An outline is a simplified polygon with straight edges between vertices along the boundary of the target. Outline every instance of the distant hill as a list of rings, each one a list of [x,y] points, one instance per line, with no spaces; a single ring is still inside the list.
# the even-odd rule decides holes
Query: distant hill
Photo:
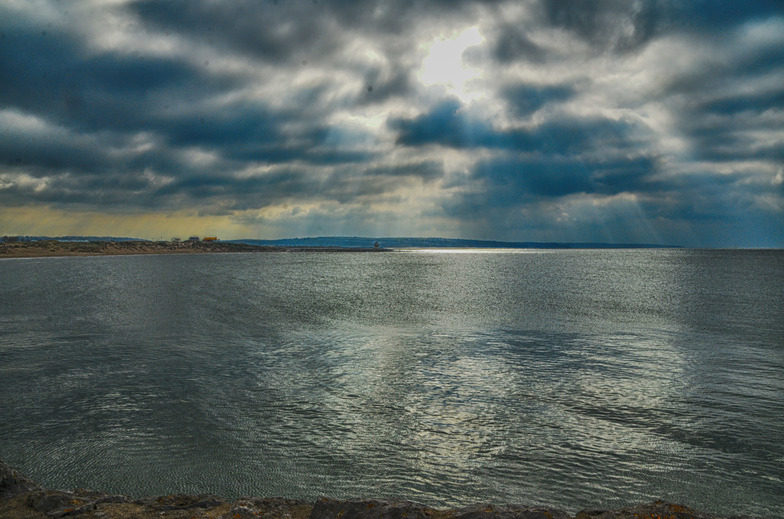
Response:
[[[525,242],[512,242],[442,238],[392,237],[379,238],[363,237],[316,237],[270,240],[257,240],[251,239],[231,240],[235,242],[256,245],[294,247],[335,247],[372,248],[377,241],[380,247],[389,248],[524,248],[547,249],[581,249],[590,248],[613,249],[644,248],[671,248],[677,246],[656,244],[620,244],[598,243]]]

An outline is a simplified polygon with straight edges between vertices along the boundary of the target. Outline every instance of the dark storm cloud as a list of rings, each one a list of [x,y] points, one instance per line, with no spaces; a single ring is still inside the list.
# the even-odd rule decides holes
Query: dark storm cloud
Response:
[[[565,2],[557,0],[543,0],[541,4],[546,20],[553,25],[571,31],[595,46],[610,47],[620,51],[634,50],[645,44],[654,36],[660,15],[660,3],[655,0],[645,0],[633,2],[626,0],[586,0],[578,2]]]
[[[365,73],[365,85],[363,85],[363,91],[358,101],[359,104],[373,104],[380,103],[395,98],[401,98],[412,92],[412,80],[409,73],[405,70],[393,69],[385,76],[379,69],[374,69]]]
[[[699,106],[699,110],[707,113],[725,116],[730,116],[745,112],[757,115],[768,110],[779,110],[784,109],[784,91],[776,90],[759,93],[755,95],[745,94],[725,96],[705,102]]]
[[[22,133],[6,131],[0,141],[0,164],[13,167],[32,166],[31,173],[45,174],[51,170],[70,170],[88,173],[98,171],[112,164],[109,156],[95,143],[85,142],[62,132],[40,134]]]
[[[507,64],[516,62],[521,60],[541,63],[546,59],[547,52],[531,40],[525,33],[523,28],[512,25],[504,25],[501,29],[493,50],[493,55],[499,62]]]
[[[595,47],[622,52],[637,50],[659,35],[682,32],[698,34],[720,34],[750,21],[766,19],[772,15],[781,15],[784,9],[778,0],[754,0],[743,2],[701,0],[686,2],[670,0],[588,0],[577,2],[565,2],[557,0],[542,0],[540,4],[543,14],[543,20],[552,25],[570,31]]]
[[[672,113],[679,132],[687,138],[697,158],[719,162],[738,160],[776,161],[780,164],[784,161],[781,138],[775,137],[783,122],[775,117],[784,107],[784,89],[780,80],[784,75],[784,47],[772,34],[779,31],[784,18],[784,9],[772,10],[770,2],[754,2],[740,10],[736,3],[719,13],[717,8],[706,8],[707,12],[690,25],[690,29],[710,33],[735,27],[734,35],[738,42],[729,53],[725,51],[719,58],[682,73],[662,85],[659,98],[673,103],[676,108]],[[752,28],[748,24],[755,20],[761,23],[754,28],[758,34],[751,38],[746,31]],[[705,25],[705,17],[715,21],[715,26]],[[764,25],[778,18],[779,24]],[[767,134],[768,138],[760,138],[762,134]]]
[[[238,85],[236,78],[207,74],[192,65],[172,58],[110,52],[96,55],[75,40],[74,36],[51,28],[43,35],[23,26],[11,26],[6,32],[0,57],[0,67],[4,72],[0,77],[0,103],[43,116],[58,123],[76,127],[82,130],[105,130],[133,131],[160,120],[166,101],[190,97],[197,99]]]
[[[695,149],[695,158],[719,162],[738,160],[757,160],[764,161],[775,160],[784,163],[784,149],[779,141],[769,142],[760,142],[756,135],[764,126],[755,121],[756,115],[750,114],[744,116],[738,115],[731,117],[711,117],[707,114],[703,114],[704,119],[693,119],[683,120],[679,122],[681,130],[687,135],[691,146]],[[768,131],[772,133],[777,132],[776,123],[772,123]]]
[[[45,36],[32,25],[8,25],[3,28],[4,37],[0,41],[2,48],[0,55],[0,68],[3,72],[0,76],[0,102],[4,106],[13,106],[32,112],[64,116],[67,102],[65,91],[60,82],[67,72],[69,64],[78,63],[78,46],[70,35],[61,33],[53,33],[50,28]],[[10,13],[5,13],[6,19],[10,19]]]
[[[546,105],[564,101],[574,96],[575,90],[573,87],[565,85],[543,86],[536,86],[524,84],[520,84],[508,88],[503,93],[508,102],[517,115],[524,117],[532,114]]]
[[[181,178],[157,190],[156,196],[164,198],[185,194],[194,200],[222,200],[221,209],[239,210],[264,207],[288,200],[308,201],[326,197],[340,203],[348,203],[358,199],[383,195],[394,190],[399,184],[401,176],[427,183],[443,177],[443,166],[436,162],[419,162],[384,167],[363,168],[358,166],[345,166],[323,176],[314,174],[306,169],[298,168],[286,168],[275,172],[239,178],[233,176],[197,175]]]
[[[422,161],[409,164],[403,164],[392,166],[381,166],[369,168],[364,171],[364,174],[371,177],[409,177],[418,178],[424,181],[432,181],[443,177],[444,173],[442,163],[437,161]]]
[[[272,62],[298,61],[310,56],[312,51],[320,53],[334,51],[340,43],[341,35],[331,32],[320,19],[324,9],[310,2],[288,2],[285,8],[277,2],[240,0],[228,3],[193,0],[195,1],[142,1],[132,3],[130,7],[147,23],[160,30],[181,32],[224,49],[238,51]]]
[[[280,163],[298,159],[316,159],[316,153],[312,153],[308,150],[325,139],[325,129],[320,127],[310,128],[303,132],[284,134],[279,127],[286,120],[283,114],[278,114],[258,105],[241,103],[237,105],[224,107],[220,110],[196,110],[192,113],[183,113],[156,121],[154,128],[159,131],[169,146],[178,147],[198,147],[207,151],[213,151],[225,159],[246,162]]]
[[[583,160],[571,157],[561,157],[546,159],[540,156],[495,160],[480,162],[472,174],[473,180],[479,180],[487,187],[488,201],[493,204],[518,204],[522,199],[542,197],[560,197],[578,193],[612,195],[625,192],[643,192],[661,189],[661,183],[651,181],[650,177],[657,171],[656,160],[649,157],[642,157],[605,161],[595,161]]]
[[[779,0],[750,0],[742,2],[725,1],[719,2],[708,0],[699,0],[688,2],[680,2],[672,0],[660,3],[666,10],[666,18],[669,24],[681,29],[685,28],[699,32],[721,32],[744,24],[750,21],[764,19],[774,16],[781,16],[784,12],[784,8]]]
[[[633,133],[633,125],[627,122],[593,118],[579,119],[552,120],[532,128],[496,130],[489,123],[475,118],[463,110],[459,102],[449,99],[430,112],[412,119],[392,119],[388,125],[399,133],[397,142],[409,146],[419,146],[434,144],[455,148],[493,148],[523,152],[537,152],[555,155],[583,153],[598,145],[608,149],[616,150],[634,146],[628,141]],[[529,96],[534,104],[541,102],[540,89],[535,96]],[[569,95],[558,90],[556,97]]]
[[[328,177],[320,186],[320,191],[327,194],[331,199],[344,204],[360,199],[379,197],[387,198],[386,194],[394,193],[400,185],[401,177],[406,177],[410,180],[416,180],[427,183],[439,178],[444,174],[440,165],[435,163],[420,163],[395,167],[382,167],[365,170],[353,170],[347,167],[337,171]]]
[[[281,199],[312,194],[316,187],[318,180],[304,171],[291,168],[264,175],[241,178],[231,176],[199,175],[180,178],[175,182],[160,189],[157,195],[164,196],[183,196],[196,200],[217,200],[229,204],[228,209],[243,209],[253,207],[265,207]],[[220,204],[220,208],[227,208]]]

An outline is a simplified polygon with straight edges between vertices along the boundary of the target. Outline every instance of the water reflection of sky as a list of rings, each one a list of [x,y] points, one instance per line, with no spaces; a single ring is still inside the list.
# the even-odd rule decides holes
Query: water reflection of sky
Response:
[[[423,336],[389,330],[354,330],[356,337],[337,346],[328,337],[308,338],[323,356],[316,370],[329,373],[329,389],[315,396],[329,417],[329,427],[315,440],[325,452],[341,452],[348,459],[375,454],[374,466],[386,466],[392,479],[402,481],[418,473],[420,487],[408,480],[409,491],[438,493],[476,480],[487,486],[487,475],[492,473],[491,486],[511,492],[506,498],[518,497],[523,478],[542,483],[566,470],[590,486],[613,472],[616,483],[634,487],[633,466],[640,461],[640,454],[671,456],[673,468],[683,464],[683,446],[655,430],[670,417],[662,415],[679,388],[671,383],[681,366],[664,344],[633,344],[635,337],[622,335],[604,343],[566,335],[560,337],[512,333],[431,334]]]

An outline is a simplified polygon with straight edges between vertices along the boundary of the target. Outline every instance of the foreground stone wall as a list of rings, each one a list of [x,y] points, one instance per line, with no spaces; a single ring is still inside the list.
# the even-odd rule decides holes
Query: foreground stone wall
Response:
[[[564,511],[547,507],[479,505],[459,509],[443,510],[403,501],[359,500],[337,500],[322,498],[314,502],[277,498],[242,498],[230,503],[215,495],[187,495],[177,494],[139,499],[82,489],[65,491],[45,489],[0,460],[0,518],[15,519],[43,519],[68,517],[112,519],[181,519],[202,518],[225,519],[522,519],[742,519],[721,517],[696,511],[687,507],[661,501],[617,510],[585,510],[577,513],[574,518]]]

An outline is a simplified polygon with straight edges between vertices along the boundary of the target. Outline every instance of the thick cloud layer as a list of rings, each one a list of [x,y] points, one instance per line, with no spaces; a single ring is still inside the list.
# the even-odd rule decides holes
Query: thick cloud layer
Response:
[[[200,0],[85,0],[72,2],[14,0],[0,3],[0,234],[130,234],[149,237],[210,233],[225,237],[278,237],[323,234],[426,235],[507,240],[656,242],[700,246],[784,246],[784,8],[776,1],[682,3],[666,0],[474,1]]]

